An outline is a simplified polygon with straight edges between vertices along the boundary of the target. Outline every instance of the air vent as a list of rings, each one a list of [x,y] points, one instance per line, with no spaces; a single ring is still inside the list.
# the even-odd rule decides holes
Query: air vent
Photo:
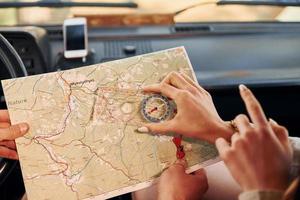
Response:
[[[63,37],[63,31],[60,29],[49,29],[48,31],[49,37],[54,38],[59,38]]]
[[[196,25],[192,25],[186,26],[188,25],[183,25],[181,26],[175,26],[174,28],[174,32],[181,33],[188,33],[203,32],[207,32],[211,31],[211,27],[210,26],[200,25],[202,26]]]
[[[105,41],[104,44],[104,59],[103,57],[102,62],[104,61],[108,61],[127,57],[144,54],[149,53],[153,51],[152,46],[150,41],[142,40],[117,40],[115,41]],[[130,49],[126,48],[130,47]],[[127,51],[130,50],[132,51]]]

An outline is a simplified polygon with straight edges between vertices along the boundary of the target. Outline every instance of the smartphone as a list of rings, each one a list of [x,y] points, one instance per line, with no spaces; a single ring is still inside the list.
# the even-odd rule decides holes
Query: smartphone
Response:
[[[64,54],[65,58],[73,58],[86,57],[88,53],[87,40],[87,23],[85,18],[72,18],[70,19],[66,19],[64,22],[63,26],[64,44]]]

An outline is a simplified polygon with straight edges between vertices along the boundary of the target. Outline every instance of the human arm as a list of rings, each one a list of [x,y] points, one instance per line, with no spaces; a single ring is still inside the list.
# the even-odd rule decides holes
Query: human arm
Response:
[[[245,195],[247,193],[257,194],[260,192],[264,193],[266,192],[270,195],[277,193],[280,197],[289,185],[289,173],[292,157],[291,147],[288,138],[288,132],[284,127],[279,125],[273,120],[268,121],[259,103],[249,89],[242,85],[240,88],[240,93],[243,100],[244,101],[252,123],[251,123],[247,116],[241,114],[234,119],[239,131],[240,132],[233,135],[231,139],[231,144],[222,138],[216,139],[216,145],[220,155],[234,178],[240,185],[244,192],[241,196]]]

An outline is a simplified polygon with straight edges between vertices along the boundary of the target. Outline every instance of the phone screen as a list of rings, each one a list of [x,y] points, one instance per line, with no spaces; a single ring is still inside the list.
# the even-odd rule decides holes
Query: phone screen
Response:
[[[67,51],[74,50],[80,50],[85,49],[85,32],[84,25],[69,25],[67,26],[66,27],[66,49]]]

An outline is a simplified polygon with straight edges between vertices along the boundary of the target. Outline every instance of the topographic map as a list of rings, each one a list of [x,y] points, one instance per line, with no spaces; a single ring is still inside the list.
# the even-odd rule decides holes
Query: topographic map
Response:
[[[140,110],[140,103],[145,95],[141,90],[142,86],[160,82],[170,71],[176,71],[184,73],[195,79],[193,70],[186,52],[182,46],[173,49],[75,69],[2,81],[3,88],[12,123],[27,122],[30,126],[29,133],[23,137],[16,140],[27,195],[29,200],[94,199],[103,199],[108,198],[147,187],[160,175],[162,171],[176,160],[176,148],[170,136],[158,136],[150,134],[140,134],[135,131],[143,121]],[[207,164],[215,162],[217,153],[213,146],[204,142],[184,138],[183,144],[189,167],[188,171],[192,172]]]

